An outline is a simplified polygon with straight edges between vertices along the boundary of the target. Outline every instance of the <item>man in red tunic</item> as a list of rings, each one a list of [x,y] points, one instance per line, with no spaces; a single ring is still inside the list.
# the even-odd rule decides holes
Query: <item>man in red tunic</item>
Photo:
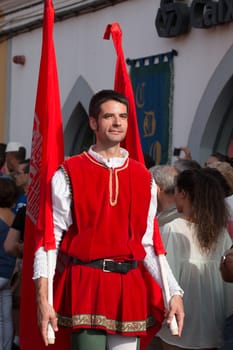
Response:
[[[128,124],[128,101],[123,95],[111,90],[102,90],[92,97],[89,108],[89,123],[96,136],[96,142],[87,152],[68,158],[55,173],[52,180],[53,214],[57,250],[54,254],[54,261],[59,251],[54,281],[55,287],[54,308],[50,306],[47,299],[48,277],[47,256],[42,246],[35,253],[34,276],[37,288],[38,320],[42,336],[46,345],[48,344],[47,328],[49,321],[56,332],[59,327],[69,327],[71,331],[71,348],[79,350],[105,350],[107,345],[108,350],[136,350],[139,345],[139,338],[147,334],[148,329],[157,324],[148,305],[153,289],[149,285],[144,273],[149,273],[162,288],[161,274],[157,254],[165,254],[157,226],[156,213],[157,206],[156,193],[156,186],[144,165],[130,158],[127,151],[119,146],[126,135]],[[165,256],[163,256],[171,296],[167,318],[168,325],[175,314],[177,320],[180,336],[183,326],[184,314],[182,298],[183,292],[177,283],[169,267]]]

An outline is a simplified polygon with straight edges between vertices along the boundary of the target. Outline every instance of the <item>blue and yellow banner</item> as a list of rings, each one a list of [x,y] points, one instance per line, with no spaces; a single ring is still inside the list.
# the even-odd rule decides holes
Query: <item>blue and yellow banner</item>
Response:
[[[173,85],[173,56],[177,54],[174,50],[170,52],[158,55],[136,59],[128,59],[127,62],[130,66],[130,75],[134,92],[137,111],[138,124],[142,147],[145,157],[150,157],[154,160],[155,164],[166,164],[170,162],[171,156],[172,128]]]

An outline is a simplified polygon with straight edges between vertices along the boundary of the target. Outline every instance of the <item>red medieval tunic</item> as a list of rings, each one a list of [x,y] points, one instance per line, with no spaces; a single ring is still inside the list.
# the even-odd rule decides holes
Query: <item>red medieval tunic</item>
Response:
[[[66,159],[62,167],[71,186],[73,201],[72,205],[73,223],[69,230],[64,234],[60,249],[61,254],[58,260],[54,281],[55,287],[54,306],[58,316],[60,326],[69,327],[73,329],[88,328],[96,328],[104,330],[108,333],[135,336],[146,334],[148,328],[156,324],[149,305],[148,293],[154,288],[150,283],[149,290],[142,268],[135,268],[125,274],[113,272],[106,272],[101,269],[74,263],[72,257],[87,263],[99,259],[112,259],[119,262],[135,260],[141,264],[145,256],[145,251],[142,244],[142,239],[146,230],[149,206],[151,197],[151,174],[142,164],[128,158],[122,166],[114,169],[108,168],[84,152],[83,154]],[[156,238],[159,242],[161,249],[160,253],[164,253],[155,221]]]

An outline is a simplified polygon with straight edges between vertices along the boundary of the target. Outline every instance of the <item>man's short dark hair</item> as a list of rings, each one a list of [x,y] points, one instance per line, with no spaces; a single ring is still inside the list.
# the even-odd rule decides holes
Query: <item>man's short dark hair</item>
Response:
[[[127,111],[128,113],[129,105],[127,98],[124,95],[113,90],[102,90],[98,92],[92,97],[92,98],[89,105],[89,116],[94,118],[97,119],[100,112],[100,106],[104,103],[108,101],[113,100],[119,102],[123,104],[127,107]]]

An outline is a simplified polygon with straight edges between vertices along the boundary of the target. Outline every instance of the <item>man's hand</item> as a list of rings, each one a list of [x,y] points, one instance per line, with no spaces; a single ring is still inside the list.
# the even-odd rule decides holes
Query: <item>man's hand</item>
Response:
[[[174,316],[175,316],[178,326],[178,334],[180,337],[182,332],[184,321],[184,315],[185,317],[184,310],[183,301],[180,295],[174,295],[171,299],[169,305],[170,308],[169,309],[167,317],[167,325],[170,326],[172,320]]]
[[[48,283],[47,278],[42,278],[42,277],[36,280],[37,300],[37,313],[38,323],[43,340],[46,346],[49,344],[48,337],[48,324],[50,323],[52,327],[55,332],[58,331],[57,320],[57,318],[54,310],[52,306],[48,303],[47,296]]]
[[[192,160],[191,152],[190,151],[188,147],[186,147],[182,146],[181,148],[180,146],[181,151],[183,151],[184,155],[184,157],[180,156],[179,155],[179,159],[183,159]]]
[[[233,283],[233,248],[232,248],[228,250],[227,250],[222,257],[220,263],[220,269],[222,277],[222,278],[225,282],[229,282]]]

